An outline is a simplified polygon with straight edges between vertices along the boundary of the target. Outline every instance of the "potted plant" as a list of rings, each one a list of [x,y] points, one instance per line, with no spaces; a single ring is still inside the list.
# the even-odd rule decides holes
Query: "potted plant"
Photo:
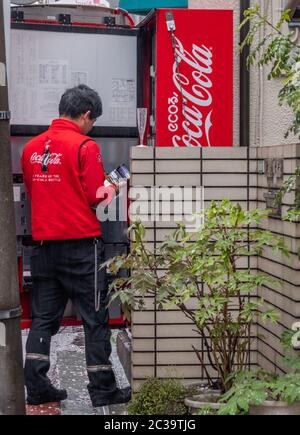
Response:
[[[241,413],[253,415],[300,415],[300,372],[296,373],[290,373],[282,376],[275,374],[266,372],[261,369],[256,371],[243,372],[236,376],[236,381],[233,386],[220,400],[227,402],[219,410],[219,415],[236,415]]]
[[[239,414],[262,415],[300,415],[300,357],[288,356],[285,359],[286,364],[289,368],[289,373],[280,375],[280,374],[271,373],[261,369],[242,372],[234,376],[234,381],[231,388],[220,400],[223,405],[218,412],[219,415],[235,415]],[[285,334],[284,341],[284,348],[286,355],[291,346],[291,339],[290,334],[294,335],[294,332]]]
[[[123,268],[132,269],[131,277],[116,279],[111,286],[112,298],[120,297],[126,316],[129,317],[132,309],[143,308],[145,295],[155,296],[158,309],[168,309],[175,306],[179,308],[192,323],[204,346],[211,366],[218,381],[217,386],[223,394],[231,388],[231,382],[226,381],[230,375],[243,371],[249,367],[251,339],[251,328],[259,318],[263,321],[270,320],[274,322],[278,321],[278,314],[264,305],[264,300],[256,298],[256,288],[263,284],[274,283],[274,279],[266,274],[257,272],[250,269],[242,270],[238,267],[239,261],[243,258],[262,254],[265,247],[272,247],[274,251],[279,251],[287,254],[287,250],[280,238],[265,230],[257,229],[259,222],[267,216],[267,211],[257,210],[246,211],[238,204],[231,203],[228,199],[220,203],[212,202],[205,212],[204,225],[195,232],[189,234],[184,226],[180,225],[174,233],[152,253],[144,242],[145,228],[140,222],[134,223],[130,228],[132,240],[131,251],[127,256],[116,257],[104,263],[114,275]],[[200,350],[193,347],[206,376],[209,387],[216,387],[211,375],[207,369]],[[197,302],[192,309],[189,303],[192,297]],[[165,274],[158,273],[161,269],[165,270]]]

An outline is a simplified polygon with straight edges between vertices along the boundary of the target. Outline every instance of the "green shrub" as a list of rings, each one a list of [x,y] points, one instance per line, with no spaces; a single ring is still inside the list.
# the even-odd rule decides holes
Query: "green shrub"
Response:
[[[250,332],[256,323],[269,321],[278,322],[280,315],[261,298],[257,298],[257,287],[279,285],[279,282],[269,275],[250,268],[241,269],[239,264],[249,257],[263,255],[265,249],[272,249],[273,253],[288,254],[288,250],[281,239],[269,231],[258,228],[260,223],[268,217],[268,210],[243,210],[242,206],[225,199],[221,202],[212,202],[205,212],[204,224],[195,232],[189,233],[185,225],[179,225],[176,231],[171,235],[153,251],[146,242],[146,229],[140,221],[135,223],[130,227],[131,239],[131,249],[128,255],[115,257],[104,264],[113,276],[123,269],[133,270],[130,277],[115,279],[110,288],[112,302],[119,297],[125,314],[129,319],[132,309],[143,309],[147,296],[155,297],[157,309],[164,310],[179,308],[191,323],[191,328],[199,334],[199,347],[192,347],[210,385],[213,386],[214,378],[219,379],[222,392],[228,391],[232,386],[226,381],[230,375],[249,369],[251,339]],[[201,348],[202,344],[214,373],[208,372]],[[191,310],[191,299],[195,308]]]
[[[184,404],[184,400],[188,393],[188,389],[181,384],[178,380],[172,379],[165,379],[149,378],[142,386],[139,392],[134,395],[128,407],[128,411],[129,415],[183,415],[187,413],[187,408]]]
[[[203,406],[203,407],[197,410],[193,413],[193,415],[202,416],[206,416],[217,415],[218,413],[218,411],[214,409],[209,405],[205,406]]]

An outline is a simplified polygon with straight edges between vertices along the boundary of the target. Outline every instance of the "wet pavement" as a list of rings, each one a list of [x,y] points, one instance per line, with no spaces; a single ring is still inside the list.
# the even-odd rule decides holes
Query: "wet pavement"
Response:
[[[114,405],[97,408],[93,408],[88,394],[87,388],[88,380],[86,370],[84,347],[84,335],[82,327],[63,327],[59,332],[52,340],[51,347],[51,367],[49,373],[49,377],[54,385],[59,388],[65,388],[68,392],[68,399],[58,404],[48,404],[41,406],[31,406],[27,407],[27,415],[55,415],[59,414],[64,415],[123,415],[127,413],[126,409],[126,405]],[[116,338],[119,330],[112,330],[112,351],[111,360],[119,389],[120,388],[128,387],[129,383],[118,357],[116,349]],[[29,330],[25,330],[22,335],[24,348],[26,341]],[[23,351],[24,356],[26,351]]]

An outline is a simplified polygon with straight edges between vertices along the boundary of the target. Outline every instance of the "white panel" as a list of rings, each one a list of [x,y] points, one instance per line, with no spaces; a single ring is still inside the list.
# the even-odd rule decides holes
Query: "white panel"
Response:
[[[136,127],[136,114],[137,40],[136,36],[129,36],[38,31],[12,29],[11,34],[11,55],[10,76],[11,80],[10,103],[12,114],[12,124],[19,125],[49,125],[52,119],[58,117],[58,106],[62,93],[68,88],[80,83],[84,83],[96,90],[102,98],[103,106],[103,114],[95,126]]]

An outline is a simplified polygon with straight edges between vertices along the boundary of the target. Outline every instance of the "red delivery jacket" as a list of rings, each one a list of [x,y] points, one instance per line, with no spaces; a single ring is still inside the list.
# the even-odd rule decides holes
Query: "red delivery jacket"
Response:
[[[101,153],[97,144],[87,136],[81,134],[79,127],[72,122],[65,119],[55,119],[47,131],[28,142],[21,158],[25,184],[31,199],[32,217],[32,235],[34,240],[63,240],[95,237],[101,235],[101,226],[91,206],[97,205],[101,200],[96,197],[97,189],[104,185],[105,175],[102,163]],[[43,157],[47,146],[49,147],[48,158],[48,171],[43,173],[42,168]]]

